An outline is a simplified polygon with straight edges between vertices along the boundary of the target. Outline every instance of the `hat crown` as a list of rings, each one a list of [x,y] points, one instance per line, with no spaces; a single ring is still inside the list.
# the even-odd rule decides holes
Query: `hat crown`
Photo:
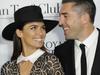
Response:
[[[13,40],[13,36],[15,32],[18,27],[23,26],[22,22],[23,23],[31,22],[42,21],[43,21],[46,27],[46,32],[48,32],[54,28],[58,23],[58,21],[51,20],[43,19],[42,11],[40,7],[38,6],[27,6],[22,8],[21,8],[14,13],[14,18],[15,22],[11,23],[4,28],[2,34],[2,35],[5,39],[13,41],[11,40]]]
[[[15,22],[21,22],[30,21],[43,20],[43,17],[41,8],[38,6],[26,6],[28,7],[23,7],[23,8],[16,11],[14,15],[14,18]]]

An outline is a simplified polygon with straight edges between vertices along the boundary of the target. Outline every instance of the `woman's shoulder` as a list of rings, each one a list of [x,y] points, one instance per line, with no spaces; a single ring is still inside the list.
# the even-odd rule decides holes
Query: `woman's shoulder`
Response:
[[[4,64],[2,67],[3,68],[7,67],[5,68],[10,67],[16,65],[16,60],[12,60],[14,61],[8,61],[5,63]]]

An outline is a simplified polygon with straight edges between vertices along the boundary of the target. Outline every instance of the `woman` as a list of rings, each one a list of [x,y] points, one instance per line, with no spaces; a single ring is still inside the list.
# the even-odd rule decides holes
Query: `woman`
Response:
[[[11,61],[9,61],[2,66],[1,71],[1,75],[64,75],[61,65],[59,62],[58,58],[57,58],[52,54],[47,53],[46,50],[43,45],[44,44],[44,40],[47,32],[48,32],[56,26],[58,22],[57,21],[47,20],[43,20],[43,16],[41,10],[41,8],[37,6],[27,6],[17,10],[14,14],[14,16],[15,22],[12,23],[5,27],[2,33],[3,37],[8,40],[10,40],[14,42],[14,50],[13,55],[11,59]]]

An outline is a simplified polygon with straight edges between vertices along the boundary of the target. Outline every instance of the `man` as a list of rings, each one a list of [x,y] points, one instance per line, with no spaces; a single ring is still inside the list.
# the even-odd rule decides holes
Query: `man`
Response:
[[[81,48],[79,46],[81,43],[85,45],[85,51],[86,61],[84,66],[83,64],[83,68],[86,64],[85,71],[87,73],[83,75],[100,75],[100,58],[99,60],[100,56],[100,30],[93,26],[96,10],[96,8],[94,2],[91,0],[63,0],[62,3],[61,9],[60,10],[59,25],[63,28],[65,37],[67,41],[59,46],[55,48],[55,52],[54,53],[60,60],[64,69],[65,73],[65,75],[82,75],[83,70],[81,69],[82,67],[83,61],[81,64],[82,53]]]

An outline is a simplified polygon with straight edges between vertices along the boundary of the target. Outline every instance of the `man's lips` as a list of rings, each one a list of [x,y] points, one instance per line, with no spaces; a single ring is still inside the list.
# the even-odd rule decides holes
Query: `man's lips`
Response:
[[[65,31],[69,29],[68,27],[65,27],[63,28]]]

